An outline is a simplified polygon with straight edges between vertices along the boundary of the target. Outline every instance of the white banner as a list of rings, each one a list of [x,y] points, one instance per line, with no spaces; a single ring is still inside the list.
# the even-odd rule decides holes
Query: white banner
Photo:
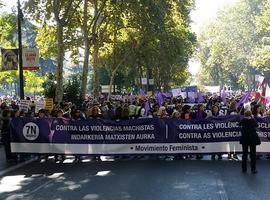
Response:
[[[23,69],[26,70],[38,70],[39,68],[39,49],[35,48],[31,48],[33,49],[23,49],[22,53],[23,65]]]
[[[11,143],[12,152],[29,153],[48,153],[71,154],[97,154],[101,155],[124,154],[176,154],[180,153],[185,154],[191,154],[204,153],[204,154],[216,152],[224,153],[233,152],[242,152],[242,146],[237,142],[217,142],[215,143],[153,143],[131,144],[60,144],[38,143]],[[262,144],[257,147],[257,152],[265,153],[270,151],[270,147],[268,142],[262,142]]]
[[[37,101],[39,102],[35,102],[35,112],[37,113],[40,111],[38,110],[45,109],[45,101]]]
[[[22,111],[28,112],[29,107],[29,103],[31,103],[27,100],[20,100],[19,106],[19,110]]]
[[[181,88],[176,88],[171,90],[172,92],[173,97],[182,96],[184,98],[188,97],[187,96],[186,92],[183,92]]]

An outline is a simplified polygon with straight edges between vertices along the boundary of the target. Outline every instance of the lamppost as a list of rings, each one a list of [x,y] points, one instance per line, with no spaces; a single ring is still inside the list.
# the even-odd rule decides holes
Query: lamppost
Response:
[[[22,10],[21,9],[20,0],[17,1],[18,7],[18,12],[17,16],[18,24],[18,39],[19,55],[19,82],[20,88],[19,92],[20,96],[20,99],[24,99],[24,88],[23,73],[23,69],[22,52],[22,36],[21,27],[21,23],[23,16]]]

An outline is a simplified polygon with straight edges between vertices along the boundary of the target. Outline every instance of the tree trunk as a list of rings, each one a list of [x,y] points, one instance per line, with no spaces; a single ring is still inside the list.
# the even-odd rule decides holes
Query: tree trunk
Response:
[[[93,53],[92,57],[93,61],[92,60],[93,72],[93,96],[96,100],[99,96],[99,87],[100,87],[98,75],[98,54],[99,50],[98,37],[96,27],[97,29],[97,18],[96,20],[94,23],[92,31],[92,37]],[[93,0],[92,5],[93,3],[94,11],[94,18],[96,18],[98,17],[98,2],[97,0]]]
[[[89,40],[87,43],[85,40],[85,50],[84,55],[85,53],[84,58],[83,69],[82,76],[81,91],[81,95],[80,95],[82,99],[84,99],[86,95],[87,85],[88,72],[89,62],[89,54],[90,56],[89,47]]]
[[[55,94],[55,101],[58,103],[62,102],[63,98],[63,65],[65,52],[63,38],[63,30],[65,26],[67,26],[71,18],[68,16],[68,12],[71,12],[69,16],[73,16],[73,15],[79,6],[82,0],[79,0],[76,5],[75,3],[75,8],[71,11],[73,0],[69,0],[65,5],[65,6],[62,13],[61,10],[61,6],[63,6],[64,5],[60,3],[61,0],[54,0],[53,3],[53,11],[57,25],[57,42],[58,48],[57,59],[57,63],[56,80],[57,82]]]
[[[63,35],[63,27],[58,21],[57,23],[57,38],[58,48],[57,63],[56,80],[57,82],[55,96],[55,101],[58,103],[62,102],[63,98],[63,70],[64,52]]]
[[[109,89],[108,98],[108,102],[110,98],[112,93],[112,88],[113,84],[116,71],[115,69],[111,74],[110,77]]]
[[[81,94],[80,92],[81,99],[84,99],[86,95],[87,85],[88,70],[89,64],[89,57],[90,53],[89,49],[90,47],[88,35],[88,28],[87,23],[88,19],[87,16],[87,12],[88,0],[84,0],[84,4],[83,25],[84,42],[85,48],[84,57],[83,70],[82,75],[81,90]]]
[[[93,37],[93,58],[92,56],[93,62],[93,95],[95,99],[99,97],[99,87],[100,87],[98,74],[98,70],[97,67],[98,69],[97,63],[98,65],[98,55],[99,47],[97,37],[95,34]]]

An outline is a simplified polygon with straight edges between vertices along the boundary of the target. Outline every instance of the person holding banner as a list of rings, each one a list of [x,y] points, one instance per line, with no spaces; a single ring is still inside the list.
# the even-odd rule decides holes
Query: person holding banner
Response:
[[[192,118],[191,106],[187,105],[184,105],[182,108],[182,112],[180,118],[181,116],[181,119],[188,121],[190,121]],[[193,155],[187,155],[186,158],[193,158]]]
[[[86,119],[84,115],[83,114],[80,109],[76,109],[72,112],[72,116],[71,114],[73,120],[85,120]]]
[[[167,118],[168,116],[166,109],[166,107],[162,106],[159,108],[158,114],[158,118]]]
[[[58,109],[56,113],[56,117],[58,121],[59,120],[68,119],[68,118],[64,116],[64,114],[63,110],[59,109]],[[54,155],[55,161],[56,162],[61,162],[65,160],[65,156],[64,155],[60,155],[56,154]]]
[[[204,111],[205,109],[203,104],[198,104],[197,110],[195,112],[193,116],[194,119],[198,120],[202,120],[206,118],[207,116],[206,112]],[[202,159],[203,157],[203,155],[196,155],[196,159]]]
[[[241,131],[240,144],[242,144],[242,149],[243,153],[242,160],[242,172],[246,174],[247,168],[247,163],[248,149],[250,149],[250,155],[251,163],[250,161],[251,168],[251,172],[254,174],[258,172],[256,169],[256,145],[260,145],[261,143],[260,139],[256,131],[257,126],[258,128],[258,124],[256,121],[252,116],[252,112],[248,110],[244,114],[244,118],[240,121],[239,125],[241,126]]]
[[[174,111],[172,114],[172,117],[170,118],[178,120],[180,119],[180,113],[178,111]]]
[[[254,117],[262,117],[263,115],[260,105],[256,104],[257,105],[254,105],[252,109],[252,113]]]
[[[187,120],[191,120],[192,119],[191,106],[188,105],[184,105],[182,108],[181,119]]]
[[[37,118],[42,119],[46,117],[45,110],[46,109],[41,109],[38,111],[38,115]]]
[[[90,110],[90,114],[89,119],[102,119],[103,117],[101,113],[100,108],[99,109],[98,105],[94,105]],[[100,156],[94,156],[93,160],[94,159],[96,161],[101,161],[101,160]],[[121,116],[121,113],[120,114]]]
[[[100,110],[98,106],[93,106],[90,110],[90,114],[89,118],[92,119],[98,119],[103,118],[103,117]]]
[[[208,116],[207,115],[205,111],[204,105],[202,104],[198,104],[198,107],[194,114],[193,118],[199,120],[204,119]]]
[[[220,112],[220,107],[216,104],[215,103],[212,107],[211,112],[209,117],[214,117],[223,116],[222,112]],[[212,160],[215,160],[215,156],[217,155],[219,160],[223,159],[222,158],[222,154],[218,153],[220,154],[212,154],[211,157]]]
[[[11,162],[16,161],[16,157],[11,153],[11,149],[10,142],[11,144],[10,127],[11,114],[10,110],[6,109],[4,111],[3,109],[1,120],[1,142],[3,143],[5,150],[6,161],[9,162]]]
[[[158,117],[159,107],[159,105],[158,104],[154,104],[153,107],[152,111],[153,115],[153,117]]]

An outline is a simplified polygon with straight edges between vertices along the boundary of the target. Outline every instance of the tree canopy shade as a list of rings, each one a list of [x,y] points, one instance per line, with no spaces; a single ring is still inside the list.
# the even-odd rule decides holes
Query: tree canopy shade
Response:
[[[56,91],[57,101],[61,101],[63,96],[60,88],[63,84],[61,78],[63,75],[63,60],[66,52],[71,52],[71,59],[74,64],[80,64],[80,60],[83,60],[83,65],[80,96],[83,98],[86,93],[88,73],[89,69],[92,69],[91,77],[93,86],[93,96],[98,97],[100,87],[98,75],[98,69],[104,68],[110,78],[110,85],[115,84],[115,77],[120,73],[126,77],[125,87],[140,87],[141,83],[138,80],[143,77],[153,78],[157,88],[163,88],[167,89],[174,85],[179,85],[185,82],[187,78],[187,63],[193,52],[196,38],[190,27],[189,15],[193,5],[193,0],[176,1],[172,0],[109,0],[78,0],[74,1],[68,0],[52,0],[46,1],[32,0],[28,0],[25,7],[30,18],[38,23],[37,34],[37,43],[42,56],[47,57],[53,57],[57,58],[58,67],[57,76],[57,87]]]
[[[265,1],[261,0],[242,0],[232,6],[225,8],[219,12],[216,20],[203,28],[198,35],[198,43],[199,45],[197,55],[202,65],[201,71],[198,75],[198,80],[201,84],[208,85],[221,85],[228,84],[232,86],[236,89],[243,88],[250,85],[251,79],[251,75],[256,69],[258,73],[267,75],[270,68],[269,63],[270,56],[269,51],[269,36],[270,5],[269,0]]]

